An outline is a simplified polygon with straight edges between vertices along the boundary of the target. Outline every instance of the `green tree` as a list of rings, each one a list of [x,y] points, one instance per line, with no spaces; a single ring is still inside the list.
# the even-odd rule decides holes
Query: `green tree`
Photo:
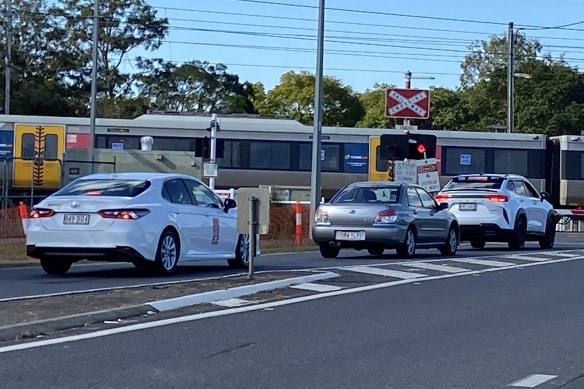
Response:
[[[313,124],[315,87],[315,76],[307,72],[298,73],[290,71],[281,76],[280,83],[268,92],[266,100],[268,109],[275,114],[288,116],[300,122],[308,125]],[[364,110],[358,98],[350,87],[342,84],[340,80],[331,77],[325,76],[323,80],[323,124],[329,126],[354,127],[364,114]]]
[[[139,64],[140,74],[136,76],[140,96],[149,99],[153,107],[161,110],[176,111],[191,111],[205,113],[255,113],[252,100],[254,89],[253,85],[246,83],[240,83],[239,76],[227,72],[227,67],[222,64],[213,65],[206,62],[192,61],[179,66],[161,59],[152,60],[139,58]]]
[[[138,48],[153,51],[159,48],[168,30],[168,22],[166,18],[157,18],[157,12],[143,0],[101,0],[99,12],[100,16],[99,31],[98,56],[99,75],[98,80],[98,92],[110,99],[131,94],[132,75],[121,71],[122,63],[133,60],[128,57],[129,52]],[[66,56],[70,59],[70,63],[63,63],[62,75],[69,83],[82,86],[86,89],[90,88],[93,21],[93,0],[57,0],[55,5],[48,10],[52,20],[52,32],[60,41],[61,57]]]
[[[393,86],[392,85],[376,83],[373,87],[373,89],[368,89],[358,96],[361,103],[364,109],[365,113],[361,120],[360,119],[355,126],[365,128],[393,128],[396,123],[394,119],[387,118],[385,114],[385,101],[386,89]]]
[[[489,79],[495,70],[503,68],[507,70],[508,54],[508,40],[506,36],[500,35],[494,35],[487,41],[482,40],[473,42],[468,48],[470,52],[465,57],[461,65],[462,73],[460,79],[462,88],[468,88],[473,86],[482,81]],[[528,39],[523,33],[517,33],[515,44],[515,63],[517,67],[523,62],[535,59],[540,52],[542,47],[538,40]]]

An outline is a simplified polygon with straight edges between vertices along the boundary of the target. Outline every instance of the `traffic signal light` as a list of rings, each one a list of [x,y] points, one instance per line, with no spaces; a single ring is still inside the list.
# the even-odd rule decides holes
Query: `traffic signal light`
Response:
[[[398,160],[411,159],[418,160],[428,158],[435,158],[436,148],[436,135],[414,134],[385,134],[380,136],[380,149],[379,158],[386,160]]]
[[[412,159],[417,160],[429,158],[435,158],[436,150],[436,135],[414,134],[409,134],[409,138],[408,140],[409,146],[408,155],[408,159]]]

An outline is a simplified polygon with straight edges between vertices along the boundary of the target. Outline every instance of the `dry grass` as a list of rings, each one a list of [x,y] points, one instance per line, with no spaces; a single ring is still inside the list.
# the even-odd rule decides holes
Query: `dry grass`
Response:
[[[305,239],[300,246],[295,245],[294,238],[289,239],[272,239],[266,240],[260,239],[260,246],[262,253],[273,253],[292,252],[311,251],[318,250],[318,246],[315,245],[311,240]]]

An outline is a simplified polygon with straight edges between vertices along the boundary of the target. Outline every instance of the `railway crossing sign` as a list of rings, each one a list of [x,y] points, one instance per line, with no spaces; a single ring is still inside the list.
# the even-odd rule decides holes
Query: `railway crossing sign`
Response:
[[[385,108],[385,115],[390,118],[417,119],[426,119],[429,117],[430,109],[430,90],[388,88],[386,91]]]

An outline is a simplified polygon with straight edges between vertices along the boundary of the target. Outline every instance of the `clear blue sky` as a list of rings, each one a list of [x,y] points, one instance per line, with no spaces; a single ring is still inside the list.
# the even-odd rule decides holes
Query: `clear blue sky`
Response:
[[[491,34],[506,34],[507,22],[514,22],[517,28],[529,26],[559,26],[584,20],[584,2],[580,0],[498,0],[482,1],[442,0],[393,1],[385,0],[326,0],[324,73],[339,79],[357,91],[365,91],[377,82],[404,86],[404,71],[410,70],[414,76],[435,78],[412,80],[412,87],[421,88],[432,86],[457,87],[459,83],[460,63],[471,41],[481,39],[488,40]],[[277,84],[281,75],[289,70],[314,72],[316,61],[316,35],[318,8],[318,0],[267,0],[263,3],[246,0],[147,0],[161,15],[169,18],[170,30],[162,48],[152,53],[134,53],[178,62],[196,60],[227,64],[229,72],[238,74],[242,81],[262,82],[268,91]],[[557,56],[563,53],[571,65],[581,67],[584,62],[584,23],[566,29],[524,30],[528,37],[539,38],[545,51]],[[479,23],[430,19],[434,17],[462,19],[490,23]],[[391,13],[416,16],[410,17],[387,15]],[[347,12],[333,8],[367,12]],[[284,6],[277,3],[298,5]]]

